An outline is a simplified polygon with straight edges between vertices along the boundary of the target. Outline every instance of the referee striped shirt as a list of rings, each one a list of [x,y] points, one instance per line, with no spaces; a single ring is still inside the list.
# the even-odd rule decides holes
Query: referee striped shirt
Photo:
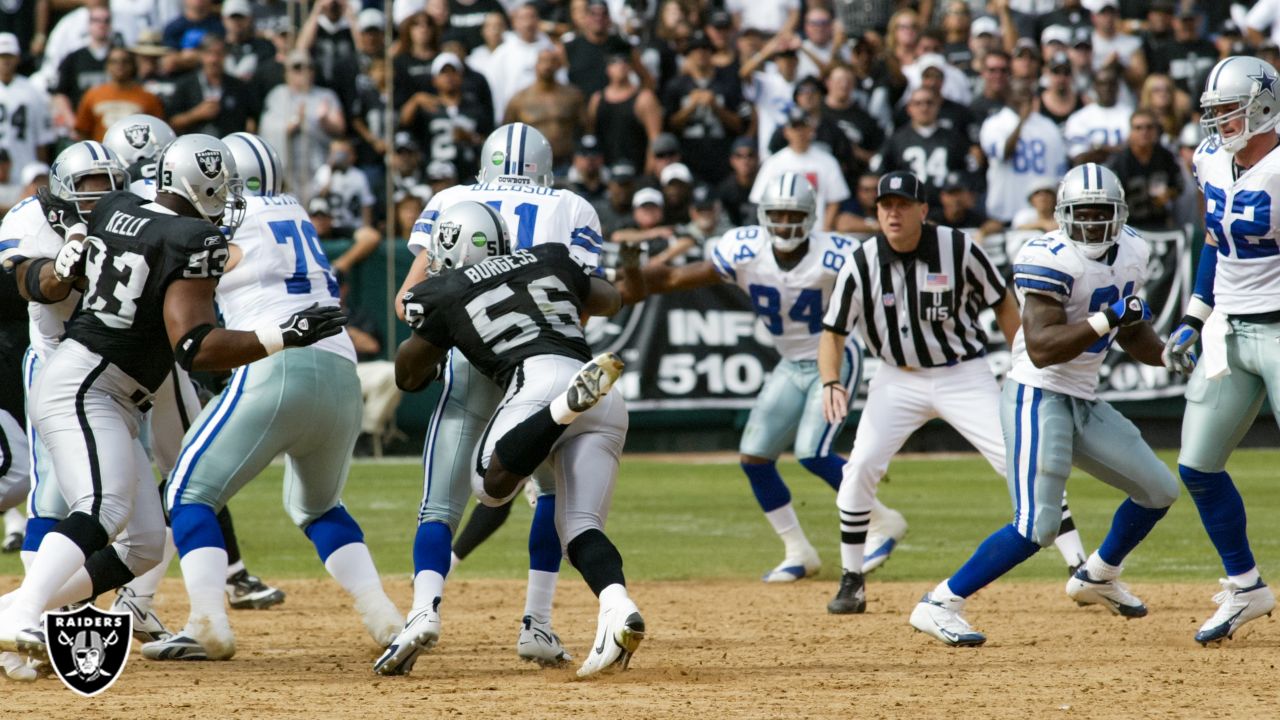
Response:
[[[983,356],[988,338],[978,320],[981,310],[1001,302],[1006,296],[1006,284],[980,246],[959,230],[925,223],[917,250],[904,256],[893,251],[882,233],[865,241],[853,251],[840,272],[824,318],[824,328],[844,336],[857,329],[868,351],[894,366],[922,368],[945,366]]]

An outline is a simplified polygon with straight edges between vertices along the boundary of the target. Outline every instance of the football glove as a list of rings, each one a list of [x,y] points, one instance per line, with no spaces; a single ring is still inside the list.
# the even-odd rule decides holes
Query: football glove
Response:
[[[1194,368],[1197,360],[1193,350],[1200,337],[1200,330],[1203,325],[1200,320],[1191,316],[1185,316],[1167,339],[1162,354],[1162,360],[1166,368],[1172,372],[1189,375]]]
[[[72,240],[64,243],[58,253],[54,261],[54,270],[56,278],[62,282],[69,282],[84,276],[84,242],[80,240]]]
[[[325,338],[338,334],[348,322],[348,317],[339,306],[321,306],[316,303],[308,308],[295,314],[280,326],[283,347],[305,347]]]
[[[1112,328],[1126,327],[1151,320],[1152,316],[1151,310],[1145,301],[1137,295],[1129,295],[1114,303],[1103,310]]]

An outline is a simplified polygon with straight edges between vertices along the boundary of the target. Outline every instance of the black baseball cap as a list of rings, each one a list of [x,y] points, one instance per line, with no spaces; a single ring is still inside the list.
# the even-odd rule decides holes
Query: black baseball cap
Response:
[[[598,156],[602,154],[599,141],[596,136],[588,134],[583,136],[578,142],[576,150],[576,154],[582,156]]]
[[[718,199],[713,190],[708,184],[700,183],[693,187],[691,202],[692,206],[698,209],[708,209],[715,206]]]
[[[916,202],[925,202],[924,192],[919,181],[914,174],[906,171],[895,171],[882,176],[878,184],[877,197],[877,202],[887,196],[898,196],[907,198]]]

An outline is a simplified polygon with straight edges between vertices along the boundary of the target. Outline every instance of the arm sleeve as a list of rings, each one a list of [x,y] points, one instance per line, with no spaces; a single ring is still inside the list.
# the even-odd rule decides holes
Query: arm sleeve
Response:
[[[1072,295],[1074,287],[1074,276],[1057,262],[1051,248],[1057,243],[1066,242],[1049,238],[1045,238],[1025,244],[1017,255],[1013,265],[1013,279],[1016,290],[1021,295],[1032,293],[1044,295],[1065,304]]]
[[[837,277],[823,321],[823,328],[840,335],[847,335],[851,333],[861,310],[859,304],[856,279],[854,274],[856,263],[846,261]]]
[[[406,320],[413,332],[438,348],[447,349],[454,345],[447,323],[446,313],[440,298],[441,284],[446,278],[439,277],[429,279],[415,286],[406,293],[404,300]]]
[[[431,232],[440,209],[440,194],[436,194],[428,203],[413,225],[408,242],[409,249],[415,256],[424,250],[429,246]]]

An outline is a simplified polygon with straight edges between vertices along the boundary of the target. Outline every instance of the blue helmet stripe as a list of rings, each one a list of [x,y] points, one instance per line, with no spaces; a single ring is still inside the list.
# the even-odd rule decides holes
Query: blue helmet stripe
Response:
[[[798,175],[794,173],[789,173],[791,180],[789,193],[791,197],[795,197],[797,190],[796,186],[797,184],[797,179]]]
[[[529,126],[521,122],[520,127],[521,131],[519,148],[518,153],[518,164],[514,171],[518,174],[524,175],[526,166],[525,163],[525,157],[526,143]]]
[[[1091,188],[1089,188],[1089,166],[1085,165],[1082,169],[1083,189],[1087,190]]]
[[[1234,56],[1228,58],[1220,63],[1213,74],[1208,84],[1208,88],[1211,90],[1216,90],[1218,82],[1222,72],[1225,68],[1235,58]]]
[[[91,156],[92,160],[96,161],[100,159],[99,158],[96,150],[94,147],[94,141],[86,141],[85,145],[89,152]]]
[[[1101,166],[1095,164],[1094,167],[1096,171],[1096,179],[1099,190],[1104,189],[1103,176],[1101,170]]]
[[[266,165],[260,152],[248,136],[241,135],[236,138],[247,145],[253,154],[257,162],[259,171],[258,176],[263,185],[259,189],[259,193],[264,195],[268,194],[268,190],[271,186],[268,182],[268,175]]]
[[[512,150],[512,146],[514,139],[514,126],[509,126],[508,129],[506,141],[506,151],[504,157],[504,174],[510,175],[510,173]]]

